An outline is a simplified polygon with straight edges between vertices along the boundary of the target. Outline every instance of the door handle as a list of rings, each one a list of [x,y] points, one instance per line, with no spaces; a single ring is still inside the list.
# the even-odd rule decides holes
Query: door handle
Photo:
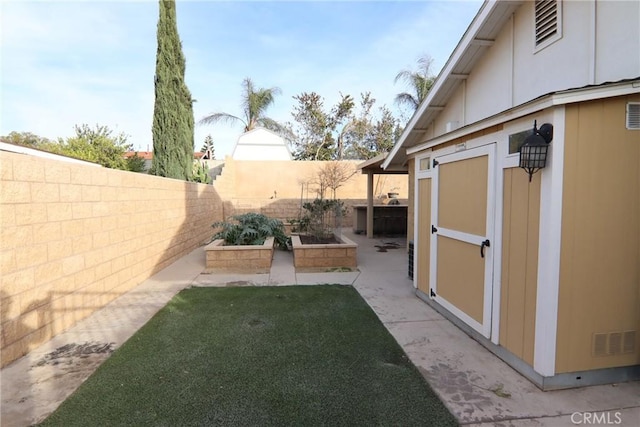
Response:
[[[490,247],[490,241],[491,240],[487,239],[481,243],[480,252],[481,258],[483,258],[485,257],[484,250],[485,247]]]

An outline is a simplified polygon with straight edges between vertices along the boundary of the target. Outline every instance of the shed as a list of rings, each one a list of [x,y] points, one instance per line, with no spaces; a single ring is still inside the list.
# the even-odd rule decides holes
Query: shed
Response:
[[[485,1],[409,124],[381,166],[387,170],[407,165],[411,184],[410,203],[414,220],[408,225],[415,242],[413,279],[417,295],[544,390],[640,379],[640,54],[640,2],[576,2],[550,0],[525,2]],[[537,123],[553,126],[547,165],[530,177],[520,166],[520,148]]]

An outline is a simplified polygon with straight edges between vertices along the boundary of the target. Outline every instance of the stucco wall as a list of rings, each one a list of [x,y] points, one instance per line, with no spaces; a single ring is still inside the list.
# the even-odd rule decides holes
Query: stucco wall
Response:
[[[313,161],[238,161],[227,156],[221,175],[214,181],[214,186],[224,201],[224,217],[245,212],[259,212],[285,221],[299,216],[301,202],[310,201],[317,197],[317,185],[313,183],[319,172],[331,162]],[[336,191],[336,198],[343,200],[348,211],[342,222],[343,227],[352,227],[352,206],[356,204],[366,204],[367,190],[367,177],[356,170],[356,166],[362,161],[345,161],[346,167],[356,173]],[[408,181],[406,175],[377,175],[374,179],[374,195],[376,204],[383,203],[387,193],[393,189],[398,192],[400,201],[406,203],[408,195]],[[324,197],[332,197],[330,189]]]
[[[222,218],[222,203],[214,187],[141,174],[74,164],[0,151],[1,185],[0,217],[1,221],[0,241],[1,365],[5,365],[102,307],[212,237],[211,223]]]

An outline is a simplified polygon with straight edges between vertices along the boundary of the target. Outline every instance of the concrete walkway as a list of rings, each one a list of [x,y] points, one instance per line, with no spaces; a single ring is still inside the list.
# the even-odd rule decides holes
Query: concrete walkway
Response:
[[[88,377],[111,352],[127,340],[179,291],[187,286],[209,286],[274,285],[334,283],[353,285],[373,309],[461,424],[476,426],[561,426],[605,424],[631,426],[640,426],[640,382],[547,392],[543,392],[416,297],[411,281],[407,277],[407,258],[404,239],[368,239],[347,232],[347,236],[359,244],[358,255],[359,271],[343,273],[295,273],[291,253],[277,251],[270,274],[246,275],[201,274],[204,269],[204,254],[202,248],[197,249],[83,321],[2,370],[0,374],[1,388],[0,425],[4,427],[30,425],[45,418]],[[399,243],[400,248],[379,252],[376,245],[391,241]]]

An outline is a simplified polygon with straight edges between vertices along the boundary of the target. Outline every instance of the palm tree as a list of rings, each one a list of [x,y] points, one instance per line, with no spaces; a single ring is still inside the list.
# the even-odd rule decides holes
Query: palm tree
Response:
[[[428,55],[424,55],[418,59],[418,71],[406,70],[400,71],[395,77],[394,82],[403,81],[410,86],[411,93],[407,92],[403,92],[396,95],[395,102],[399,105],[405,105],[412,109],[412,112],[415,112],[420,104],[424,99],[435,81],[435,77],[431,73],[431,67],[434,60]]]
[[[227,113],[214,113],[203,118],[199,122],[199,124],[215,124],[221,122],[225,122],[229,123],[240,122],[244,125],[244,132],[252,130],[258,127],[263,127],[281,134],[287,134],[286,127],[272,119],[265,116],[266,109],[273,104],[275,95],[279,95],[281,91],[278,87],[266,88],[255,88],[251,79],[247,77],[243,81],[243,95],[242,104],[244,115],[244,119]]]

